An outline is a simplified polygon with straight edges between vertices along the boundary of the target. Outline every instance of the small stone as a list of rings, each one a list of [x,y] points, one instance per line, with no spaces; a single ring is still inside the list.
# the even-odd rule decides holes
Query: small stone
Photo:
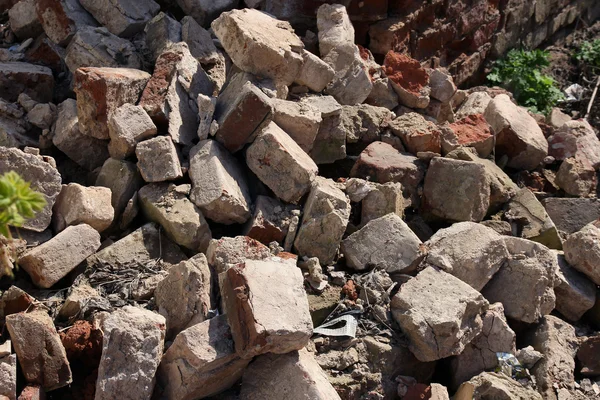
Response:
[[[60,151],[66,154],[69,158],[82,167],[88,170],[92,170],[102,166],[105,161],[109,158],[109,154],[106,142],[83,134],[79,129],[77,113],[77,102],[73,99],[67,99],[58,106],[58,115],[53,130],[53,135],[52,142]]]
[[[110,310],[110,303],[104,298],[100,294],[97,290],[86,284],[80,284],[82,285],[72,286],[66,299],[59,311],[59,317],[65,319],[81,317],[85,317],[87,313],[92,310],[100,310],[105,311]]]
[[[231,332],[225,315],[220,315],[203,322],[194,325],[186,329],[177,335],[173,343],[164,354],[157,374],[159,385],[163,386],[163,396],[174,399],[190,399],[210,397],[231,387],[240,379],[244,370],[252,359],[242,359],[236,354]]]
[[[398,96],[392,86],[388,78],[380,78],[373,81],[373,88],[371,92],[365,102],[371,105],[382,107],[392,110],[399,106]]]
[[[546,118],[546,123],[557,129],[559,129],[566,123],[572,120],[570,116],[564,113],[557,107],[553,107],[550,113]]]
[[[154,389],[155,381],[155,374],[162,357],[165,334],[165,318],[151,311],[131,306],[126,306],[103,317],[100,323],[103,335],[102,355],[98,369],[98,377],[96,383],[96,400],[113,399],[126,393],[128,399],[137,399],[141,400],[150,398]]]
[[[281,354],[301,349],[307,344],[312,333],[312,324],[301,272],[293,263],[246,260],[245,263],[229,268],[220,280],[220,284],[224,307],[234,339],[237,354],[245,358],[269,352],[277,354]]]
[[[324,4],[317,9],[317,20],[319,47],[321,57],[325,57],[333,49],[339,46],[349,46],[354,45],[355,33],[352,23],[349,18],[345,7],[340,4]]]
[[[110,138],[108,126],[108,122],[112,114],[117,108],[126,103],[136,104],[143,89],[150,78],[149,74],[140,70],[125,68],[105,68],[87,67],[78,69],[75,73],[74,90],[77,96],[77,101],[79,124],[80,131],[89,136],[105,140]]]
[[[61,232],[67,227],[72,225],[85,224],[89,225],[97,231],[102,232],[108,228],[113,221],[114,215],[114,210],[111,204],[111,193],[110,189],[102,187],[88,187],[82,186],[76,183],[72,183],[64,185],[57,199],[53,209],[54,228],[56,232]]]
[[[131,162],[110,158],[103,164],[96,180],[96,186],[100,186],[109,188],[112,194],[111,199],[111,203],[114,209],[115,215],[115,222],[122,215],[129,201],[141,186],[143,182],[141,177],[135,164]]]
[[[453,276],[433,268],[427,268],[402,285],[399,292],[392,299],[391,308],[394,319],[398,322],[402,330],[407,336],[410,342],[409,348],[420,361],[432,361],[459,354],[464,350],[465,346],[481,333],[483,324],[481,315],[488,309],[488,303],[477,291]]]
[[[533,389],[525,387],[515,380],[501,373],[484,372],[469,381],[462,384],[452,399],[456,400],[489,399],[516,400],[542,400],[542,396]]]
[[[538,361],[543,358],[543,354],[537,351],[531,346],[526,347],[518,350],[515,355],[519,361],[524,367],[529,369],[533,368]]]
[[[159,313],[165,317],[167,330],[166,335],[167,339],[173,338],[180,332],[207,319],[209,312],[212,308],[211,293],[212,293],[211,274],[205,255],[201,253],[173,267],[169,270],[168,274],[157,286],[154,294]]]
[[[423,197],[427,208],[434,216],[455,221],[481,221],[487,213],[490,203],[490,180],[483,166],[474,162],[460,161],[447,158],[434,158],[431,162],[425,178]]]
[[[60,46],[66,47],[76,32],[81,29],[88,26],[97,27],[98,23],[82,6],[79,1],[71,0],[38,0],[36,3],[37,16],[41,23],[45,33],[53,42]]]
[[[246,259],[251,260],[262,260],[270,257],[271,253],[268,247],[253,239],[245,236],[237,236],[233,238],[229,237],[224,237],[220,239],[212,239],[206,252],[209,265],[214,268],[219,275],[232,266],[243,263]]]
[[[496,136],[496,144],[497,158],[505,155],[509,158],[507,166],[517,169],[531,170],[536,168],[548,154],[548,143],[536,121],[528,114],[526,110],[515,105],[506,94],[500,94],[491,101],[486,109],[484,116],[492,128]]]
[[[381,139],[382,132],[392,121],[394,114],[387,109],[382,107],[377,107],[365,104],[360,104],[352,106],[346,105],[342,107],[342,120],[343,128],[346,132],[346,140],[350,143],[354,143],[358,142],[368,144]]]
[[[328,265],[333,262],[350,217],[350,204],[345,194],[337,188],[332,180],[317,177],[312,184],[311,190],[304,207],[304,215],[295,240],[294,245],[299,255],[318,258],[321,264]]]
[[[442,132],[435,124],[427,120],[419,114],[413,112],[409,112],[396,118],[390,123],[390,127],[393,134],[401,138],[404,145],[408,151],[416,155],[419,152],[430,151],[436,153],[441,153],[441,140]]]
[[[412,264],[418,257],[421,241],[398,215],[392,213],[385,216],[372,220],[359,230],[346,238],[342,243],[341,250],[345,257],[347,266],[355,270],[361,271],[375,267],[379,267],[389,273],[405,273],[411,270]]]
[[[34,100],[41,103],[47,103],[52,101],[54,88],[54,79],[50,68],[22,62],[12,62],[8,63],[0,63],[0,85],[3,89],[0,95],[0,97],[10,102],[15,102],[21,93],[25,93]]]
[[[555,225],[550,218],[542,205],[528,188],[524,188],[519,190],[516,194],[506,206],[505,217],[511,224],[513,228],[513,232],[518,233],[523,238],[538,242],[550,248],[557,249],[562,249],[562,243]]]
[[[345,45],[333,48],[323,59],[335,72],[334,78],[326,87],[325,92],[334,97],[341,105],[354,105],[363,103],[368,97],[373,87],[370,76],[357,46],[355,45]]]
[[[100,235],[95,229],[86,224],[83,224],[69,227],[48,241],[28,251],[19,258],[19,265],[30,275],[32,281],[39,287],[48,289],[74,269],[89,256],[95,253],[100,246]]]
[[[429,81],[431,89],[431,98],[435,99],[443,103],[448,103],[454,95],[457,89],[452,77],[446,70],[440,69],[432,69],[429,73]]]
[[[438,230],[425,244],[426,254],[420,266],[434,266],[458,278],[480,292],[506,261],[509,255],[503,237],[491,229],[481,224],[470,222],[454,223],[450,228]]]
[[[51,224],[52,208],[61,189],[61,176],[57,169],[47,162],[43,161],[41,157],[37,157],[15,148],[9,148],[0,146],[0,175],[8,172],[12,170],[17,171],[23,179],[31,184],[31,188],[41,193],[44,197],[46,204],[44,208],[37,213],[35,217],[25,221],[22,227],[37,232],[42,232]]]
[[[596,289],[594,284],[582,274],[570,266],[565,259],[564,255],[554,250],[557,260],[558,267],[556,279],[558,286],[554,288],[556,299],[556,310],[560,312],[567,320],[575,322],[579,320],[583,315],[587,311],[593,307],[596,300]]]
[[[109,135],[111,140],[108,147],[111,157],[118,159],[123,159],[134,154],[137,143],[155,136],[157,132],[157,128],[143,108],[143,107],[127,103],[115,110],[109,120],[108,126],[109,130]]]
[[[289,135],[299,145],[301,149],[308,153],[312,150],[314,141],[317,136],[322,121],[321,112],[317,109],[304,102],[294,102],[285,100],[273,99],[272,103],[274,110],[273,121]]]
[[[216,222],[225,224],[244,223],[250,218],[250,211],[251,199],[244,171],[237,161],[219,142],[212,140],[204,140],[190,150],[190,163],[189,172],[192,188],[189,199],[201,209],[204,216]]]
[[[361,222],[361,226],[373,220],[385,216],[391,212],[403,218],[405,204],[402,185],[399,183],[389,182],[384,184],[374,184],[374,188],[368,193],[362,201]]]
[[[597,182],[596,171],[591,165],[582,163],[575,158],[568,158],[562,162],[556,175],[555,183],[568,194],[571,195],[581,197],[590,197],[595,195],[597,186]]]
[[[22,371],[26,381],[33,384],[41,385],[47,392],[68,385],[72,382],[71,371],[65,350],[52,320],[45,310],[36,309],[32,312],[8,315],[6,319],[6,325]]]
[[[582,364],[581,371],[582,375],[591,377],[600,375],[600,359],[599,355],[600,343],[600,336],[591,336],[586,339],[581,344],[577,353],[577,360]]]
[[[293,211],[298,209],[294,206],[285,204],[276,199],[265,196],[259,195],[256,199],[254,206],[254,212],[251,218],[245,226],[244,231],[245,235],[266,245],[274,241],[282,244],[288,233],[289,226],[293,215]]]
[[[318,168],[309,156],[282,130],[274,123],[270,123],[253,142],[246,152],[246,159],[248,166],[257,176],[266,185],[281,199],[287,202],[296,203],[309,191],[311,184],[318,172]]]
[[[505,242],[509,255],[508,261],[500,269],[483,289],[482,294],[491,302],[501,302],[504,306],[506,317],[528,323],[536,323],[544,316],[550,313],[555,308],[555,298],[554,289],[556,272],[558,267],[555,255],[546,247],[538,243],[524,239],[509,237],[504,237]]]
[[[585,275],[597,285],[600,285],[600,250],[600,245],[599,241],[600,235],[600,221],[595,221],[586,225],[579,231],[570,235],[564,243],[563,246],[565,257],[568,263],[574,268]]]
[[[302,55],[304,60],[298,76],[296,78],[295,83],[306,86],[314,92],[318,93],[324,90],[334,77],[335,76],[335,72],[332,67],[315,55],[303,49]]]
[[[74,74],[77,69],[83,67],[117,67],[138,69],[142,69],[142,58],[137,52],[133,44],[127,40],[112,34],[105,28],[84,27],[86,28],[79,29],[67,47],[65,58],[65,62],[69,70]]]
[[[322,120],[310,154],[311,158],[318,164],[328,164],[346,157],[346,134],[342,121],[342,106],[331,96],[309,96],[302,99],[303,102],[308,104],[320,111]]]
[[[216,108],[217,98],[199,94],[197,100],[199,112],[199,117],[200,121],[198,129],[198,137],[201,141],[207,139],[209,135],[214,135],[214,132],[212,132],[213,124],[217,122],[213,120],[214,113]]]
[[[548,138],[549,148],[549,154],[559,161],[565,160],[568,158],[573,157],[584,165],[596,168],[600,165],[600,143],[592,127],[587,121],[581,120],[565,122],[560,129],[553,135]]]
[[[186,195],[178,192],[178,187],[172,184],[164,183],[146,185],[138,191],[140,206],[146,217],[150,220],[160,224],[169,238],[179,245],[196,252],[205,251],[212,236],[210,228],[201,211],[190,201]]]
[[[169,47],[174,44],[182,41],[182,24],[161,11],[147,23],[144,29],[146,36],[145,40],[146,46],[150,51],[154,61]]]
[[[287,86],[294,82],[300,71],[304,61],[302,55],[303,43],[293,30],[289,23],[277,20],[269,15],[253,9],[245,9],[224,12],[210,25],[235,65],[243,71],[272,79],[278,84]]]
[[[486,158],[490,155],[494,148],[494,137],[488,124],[482,114],[474,114],[465,117],[451,124],[447,127],[442,128],[441,142],[443,153],[448,153],[459,147],[472,147],[476,149],[478,154],[481,158]]]
[[[8,12],[9,21],[11,30],[19,39],[24,40],[30,38],[35,38],[44,32],[36,12],[36,0],[26,0],[24,1],[18,1]]]
[[[462,119],[471,115],[484,114],[492,98],[487,92],[474,92],[470,94],[462,104],[457,111],[455,117],[458,119]]]
[[[104,26],[112,33],[118,36],[129,37],[143,30],[147,22],[160,11],[160,6],[152,0],[146,0],[141,3],[134,0],[117,0],[119,1],[103,0],[98,1],[90,0],[80,0],[81,5],[99,22]]]
[[[181,178],[183,174],[178,156],[177,151],[170,137],[164,136],[160,136],[138,143],[135,152],[138,159],[138,168],[143,179],[147,182],[161,182]]]
[[[17,354],[10,355],[10,340],[8,340],[4,343],[9,345],[9,354],[0,357],[0,398],[10,400],[16,400],[17,380]]]
[[[337,400],[341,398],[329,381],[327,376],[321,368],[311,353],[304,349],[284,354],[265,354],[258,357],[244,372],[240,396],[240,400],[275,400],[290,397],[295,399],[306,398],[317,400]],[[278,371],[277,375],[272,373]]]

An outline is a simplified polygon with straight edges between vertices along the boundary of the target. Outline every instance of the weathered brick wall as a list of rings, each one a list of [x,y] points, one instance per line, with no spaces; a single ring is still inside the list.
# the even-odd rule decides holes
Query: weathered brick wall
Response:
[[[314,24],[315,10],[323,3],[341,3],[346,5],[355,25],[357,42],[368,46],[375,55],[382,55],[391,49],[406,52],[417,59],[448,67],[459,84],[476,81],[486,60],[492,59],[521,44],[534,49],[577,24],[588,24],[600,18],[600,0],[346,0],[330,1],[308,0],[265,0],[265,10],[281,18],[291,20],[295,25],[309,27]]]

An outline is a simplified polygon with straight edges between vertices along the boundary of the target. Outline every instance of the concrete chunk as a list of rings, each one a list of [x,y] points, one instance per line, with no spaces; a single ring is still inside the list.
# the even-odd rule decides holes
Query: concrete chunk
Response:
[[[129,103],[126,103],[115,110],[109,121],[108,125],[110,138],[109,151],[112,157],[118,159],[123,159],[133,154],[137,143],[144,140],[155,136],[157,132],[157,128],[143,108]]]
[[[131,162],[110,158],[103,164],[96,180],[96,186],[108,187],[111,191],[111,203],[115,212],[115,221],[119,218],[125,209],[128,202],[142,185],[142,179],[135,164]]]
[[[6,325],[22,371],[27,382],[42,386],[46,392],[68,385],[72,382],[71,369],[62,343],[52,320],[45,310],[36,309],[32,312],[13,314],[6,317]]]
[[[410,270],[413,263],[418,257],[421,241],[398,215],[391,213],[382,217],[372,220],[359,230],[346,238],[342,243],[341,250],[345,257],[347,265],[354,270],[362,271],[374,267],[379,267],[390,273],[404,273]]]
[[[55,43],[63,47],[68,45],[73,36],[78,30],[88,26],[96,27],[100,24],[83,8],[79,1],[75,0],[37,0],[36,5],[37,15],[47,36]]]
[[[211,279],[211,273],[205,255],[201,253],[188,260],[182,262],[169,270],[168,274],[157,286],[155,292],[155,298],[159,313],[165,317],[167,330],[166,335],[167,339],[173,338],[180,332],[207,319],[209,312],[213,307],[211,299],[212,290]]]
[[[224,306],[232,333],[237,353],[242,359],[269,352],[279,354],[301,349],[307,344],[312,333],[312,322],[309,311],[306,293],[303,287],[302,271],[293,264],[273,260],[267,261],[246,260],[245,264],[239,264],[227,270],[220,282]]]
[[[346,132],[342,122],[342,106],[331,96],[310,96],[302,99],[302,101],[310,105],[320,111],[322,120],[310,154],[311,158],[318,164],[326,164],[335,162],[346,157]]]
[[[323,59],[335,72],[334,78],[326,87],[325,92],[334,97],[341,105],[353,105],[363,103],[368,97],[372,90],[373,86],[368,71],[356,45],[346,45],[333,48]]]
[[[178,155],[177,150],[170,137],[164,136],[159,136],[139,143],[136,147],[135,153],[138,159],[137,165],[141,175],[146,182],[159,182],[178,179],[182,177],[183,175]]]
[[[498,271],[508,258],[508,252],[503,237],[490,228],[477,223],[469,222],[454,223],[451,227],[437,231],[425,244],[427,250],[422,265],[434,266],[443,270],[465,282],[476,290],[480,291]]]
[[[414,112],[410,112],[396,118],[390,123],[390,127],[393,134],[401,138],[403,143],[407,150],[415,155],[419,152],[429,151],[440,154],[441,152],[441,141],[442,131],[432,122],[427,120],[419,114]]]
[[[65,276],[89,256],[93,254],[100,246],[100,236],[98,232],[87,224],[70,226],[50,240],[28,251],[19,259],[19,263],[22,267],[31,277],[33,281],[38,287],[45,288],[49,288]]]
[[[442,134],[441,139],[442,149],[445,154],[459,147],[474,147],[481,158],[486,158],[490,155],[494,148],[494,137],[488,124],[482,114],[473,114],[465,117],[453,123],[446,127],[442,127]]]
[[[490,180],[483,165],[473,162],[455,160],[447,158],[434,158],[431,162],[425,178],[424,189],[423,191],[425,206],[434,216],[454,221],[481,221],[487,213],[490,203]]]
[[[300,71],[304,62],[302,55],[303,44],[288,22],[280,21],[265,13],[252,9],[243,9],[222,13],[211,25],[214,32],[235,65],[243,71],[272,79],[278,84],[288,86],[294,82]]]
[[[16,400],[17,380],[17,354],[10,355],[10,354],[0,358],[0,398],[11,400]],[[10,344],[10,340],[6,342]]]
[[[583,315],[583,314],[594,306],[596,299],[596,291],[594,283],[585,276],[570,266],[567,262],[563,254],[557,251],[553,251],[557,258],[558,268],[556,272],[556,280],[558,284],[554,289],[556,300],[556,310],[560,312],[564,317],[570,321],[577,322]]]
[[[147,47],[150,50],[152,57],[153,62],[169,47],[174,44],[182,41],[182,24],[161,11],[145,25],[144,31],[146,34],[145,42]]]
[[[558,267],[556,257],[548,248],[538,243],[523,239],[511,237],[504,237],[509,256],[507,263],[501,268],[484,288],[481,293],[491,302],[501,302],[504,306],[506,317],[529,323],[534,323],[538,321],[545,315],[549,314],[555,307],[555,296],[554,291],[556,271]]]
[[[36,12],[36,0],[23,0],[18,2],[8,11],[8,15],[11,29],[20,40],[24,40],[30,38],[35,38],[44,32]]]
[[[506,94],[497,95],[489,104],[484,115],[496,135],[496,146],[497,156],[506,155],[509,159],[507,164],[510,168],[531,170],[537,167],[548,154],[548,143],[535,119],[528,114],[526,110],[513,104]]]
[[[391,308],[394,319],[398,322],[403,332],[408,336],[410,343],[409,348],[420,361],[432,361],[459,354],[464,350],[465,346],[481,333],[483,325],[482,315],[488,308],[488,303],[477,291],[453,276],[429,267],[401,286],[400,290],[392,299]]]
[[[253,142],[246,152],[246,159],[248,166],[258,177],[264,183],[282,200],[296,204],[309,190],[311,184],[318,172],[318,168],[309,156],[280,128],[274,123],[270,123]]]
[[[110,189],[103,187],[88,187],[82,186],[76,183],[71,183],[67,185],[64,185],[57,199],[53,209],[54,228],[56,232],[60,232],[68,226],[81,224],[85,224],[89,225],[97,231],[102,232],[110,226],[114,218],[114,210],[111,204],[111,193]]]
[[[117,108],[126,103],[136,104],[143,89],[151,76],[147,73],[140,70],[124,68],[105,68],[87,67],[78,69],[75,74],[74,90],[77,95],[78,114],[80,131],[86,135],[100,139],[109,139],[108,122],[112,114]]]
[[[112,34],[104,28],[83,27],[85,28],[79,29],[69,44],[66,51],[65,62],[71,73],[75,73],[76,70],[81,67],[121,67],[125,68],[142,69],[142,60],[132,43],[126,40]]]
[[[165,353],[163,357],[157,374],[159,383],[163,388],[163,394],[166,398],[173,399],[190,400],[209,397],[225,390],[232,386],[240,379],[245,368],[252,359],[242,359],[237,355],[226,315],[220,315],[190,327],[178,334],[173,343]]]
[[[118,397],[134,400],[143,400],[151,397],[155,384],[155,374],[162,356],[165,333],[165,318],[151,311],[131,306],[125,306],[104,317],[101,323],[103,338],[102,355],[98,369],[95,400],[106,400]]]
[[[311,151],[319,130],[320,125],[322,121],[321,112],[317,109],[304,102],[296,102],[277,99],[273,99],[272,104],[274,108],[274,112],[273,121],[281,128],[307,153]]]
[[[454,95],[457,89],[452,77],[447,71],[442,69],[437,68],[429,71],[429,81],[431,89],[431,97],[443,103],[448,103]]]
[[[215,64],[221,61],[222,57],[214,44],[210,33],[196,22],[193,17],[187,15],[181,21],[181,36],[183,41],[187,43],[191,54],[202,64]]]
[[[339,46],[350,46],[354,45],[355,33],[352,23],[349,18],[346,8],[340,4],[324,4],[317,9],[317,21],[319,45],[319,49],[321,57],[325,57],[333,49]]]
[[[112,33],[118,36],[129,37],[143,30],[145,25],[151,18],[159,12],[160,6],[152,0],[137,1],[135,0],[80,0],[81,5],[99,22],[104,26]]]
[[[286,354],[265,354],[257,357],[244,373],[240,396],[240,400],[273,400],[285,398],[297,400],[307,398],[318,400],[337,400],[341,398],[329,381],[327,376],[315,359],[313,354],[304,349]],[[277,370],[277,374],[272,373]]]
[[[31,188],[41,193],[44,197],[46,201],[46,206],[31,219],[26,220],[22,227],[37,232],[42,232],[50,225],[52,216],[52,208],[61,190],[61,176],[57,169],[49,163],[44,161],[39,157],[24,152],[15,148],[9,148],[0,146],[0,175],[12,170],[17,171],[24,180],[31,183]]]
[[[328,265],[332,263],[337,253],[338,248],[348,223],[350,215],[350,203],[345,194],[335,184],[332,180],[317,177],[312,184],[310,193],[304,207],[304,214],[294,244],[299,255],[309,257],[317,257],[322,265]]]
[[[556,133],[548,138],[549,148],[549,155],[560,161],[573,157],[578,161],[584,165],[596,168],[600,165],[600,143],[592,127],[587,121],[580,120],[570,121],[563,124]]]
[[[457,400],[488,399],[517,400],[542,400],[542,396],[538,392],[533,389],[525,387],[515,380],[501,373],[484,372],[465,383],[458,389],[453,399]]]
[[[148,219],[160,224],[165,230],[168,237],[176,243],[195,252],[205,251],[211,239],[211,231],[201,211],[188,199],[189,185],[176,186],[168,183],[146,185],[138,191],[140,207]]]
[[[224,237],[220,239],[212,239],[206,252],[209,265],[215,269],[218,275],[232,266],[243,263],[246,259],[253,260],[262,260],[270,257],[271,253],[268,247],[253,239],[246,236],[238,236],[234,237]]]
[[[295,83],[306,86],[311,90],[318,93],[324,90],[326,86],[330,83],[334,76],[335,72],[332,67],[315,55],[305,50],[303,50],[302,54],[304,62]]]
[[[597,285],[600,285],[600,244],[599,240],[600,236],[600,221],[595,221],[586,225],[579,231],[570,235],[563,245],[566,261],[574,268],[585,275]]]
[[[251,217],[250,209],[251,199],[244,172],[238,162],[219,142],[212,140],[206,140],[201,142],[190,151],[190,162],[189,173],[192,184],[192,190],[189,197],[202,211],[206,217],[216,222],[225,224],[244,223]]]
[[[266,245],[274,241],[283,244],[288,232],[293,216],[300,213],[299,209],[292,205],[285,204],[275,198],[259,195],[256,199],[254,206],[254,212],[251,219],[247,223],[244,228],[245,235]]]

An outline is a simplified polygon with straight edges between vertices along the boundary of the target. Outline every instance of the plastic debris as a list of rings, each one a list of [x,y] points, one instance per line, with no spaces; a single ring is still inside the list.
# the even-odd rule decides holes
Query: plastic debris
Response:
[[[495,372],[502,373],[514,379],[519,379],[528,378],[529,375],[524,367],[520,363],[516,357],[513,354],[501,352],[496,353],[498,360],[498,365],[495,370]]]
[[[567,96],[566,101],[570,101],[571,102],[576,101],[580,101],[582,98],[584,93],[584,89],[581,85],[577,84],[573,84],[564,90],[564,91]]]
[[[358,325],[356,317],[352,315],[347,314],[334,319],[314,329],[313,333],[319,334],[327,336],[346,336],[354,338],[356,335],[357,325]],[[341,327],[331,328],[343,322],[345,324]]]

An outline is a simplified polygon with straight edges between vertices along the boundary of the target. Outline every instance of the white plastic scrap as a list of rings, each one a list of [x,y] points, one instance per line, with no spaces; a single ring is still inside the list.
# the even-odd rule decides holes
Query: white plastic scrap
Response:
[[[358,326],[357,319],[352,315],[343,315],[328,322],[314,329],[313,333],[319,334],[327,336],[348,336],[353,338],[356,336],[357,324]],[[329,328],[340,323],[341,322],[345,322],[344,326],[337,328]]]

